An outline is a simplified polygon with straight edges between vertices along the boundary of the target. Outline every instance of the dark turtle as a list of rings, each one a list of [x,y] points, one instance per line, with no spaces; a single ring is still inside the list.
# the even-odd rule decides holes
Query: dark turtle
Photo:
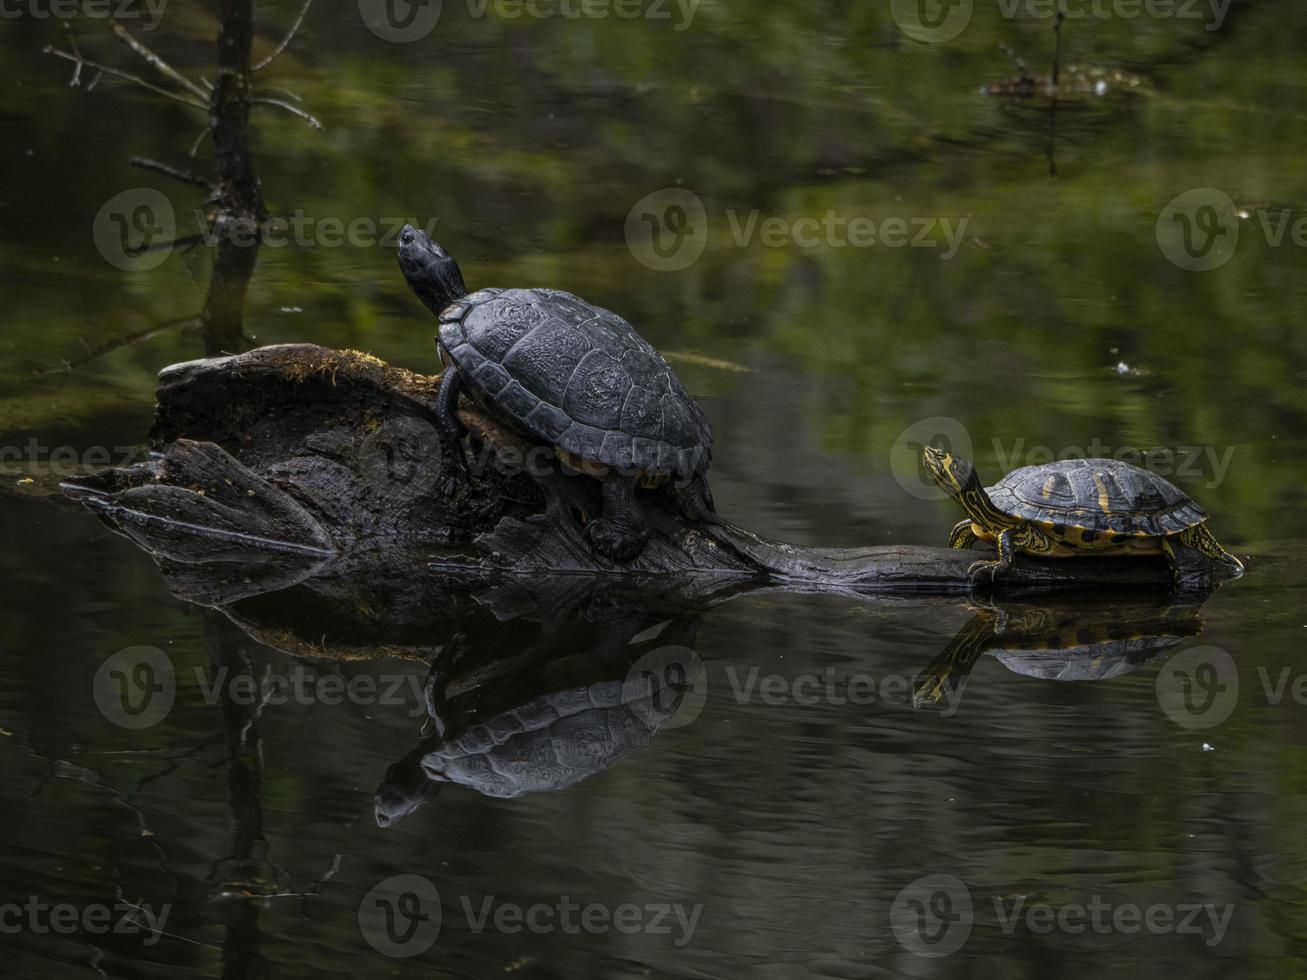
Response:
[[[1071,459],[1017,469],[986,490],[971,463],[937,448],[925,447],[922,461],[938,485],[963,507],[968,516],[950,531],[949,546],[968,549],[976,539],[995,542],[998,559],[976,562],[968,570],[973,577],[986,571],[992,577],[1008,568],[1018,552],[1043,557],[1166,555],[1180,587],[1204,587],[1210,583],[1211,562],[1218,563],[1235,577],[1243,572],[1242,562],[1221,547],[1207,527],[1207,515],[1201,507],[1167,480],[1142,468],[1115,459]]]
[[[689,517],[713,521],[711,499],[704,476],[711,458],[711,429],[701,409],[681,385],[670,366],[623,318],[566,292],[549,289],[484,289],[468,295],[457,261],[423,232],[406,225],[399,238],[399,264],[412,290],[439,319],[439,349],[446,366],[437,403],[448,434],[458,438],[457,396],[464,391],[489,415],[532,440],[552,447],[573,469],[602,480],[603,515],[585,525],[586,538],[597,552],[613,560],[629,560],[640,553],[649,535],[635,489],[670,484]]]

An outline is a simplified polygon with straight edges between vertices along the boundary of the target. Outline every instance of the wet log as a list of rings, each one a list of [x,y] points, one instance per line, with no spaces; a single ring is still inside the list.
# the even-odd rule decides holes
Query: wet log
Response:
[[[218,605],[322,576],[373,574],[380,581],[414,580],[508,587],[562,577],[608,577],[691,598],[745,588],[908,596],[972,592],[967,570],[979,553],[931,547],[812,548],[773,540],[728,522],[705,524],[688,519],[664,490],[639,495],[654,533],[642,554],[629,563],[614,563],[593,554],[581,533],[585,522],[600,512],[598,481],[571,472],[546,449],[525,444],[465,403],[459,413],[468,436],[454,445],[441,437],[435,403],[440,378],[415,374],[362,353],[304,345],[283,345],[174,365],[161,372],[149,462],[68,481],[63,491],[152,554],[187,599]],[[1167,564],[1158,558],[1045,561],[1022,559],[998,582],[983,588],[1007,594],[1099,587],[1166,590],[1172,584]]]

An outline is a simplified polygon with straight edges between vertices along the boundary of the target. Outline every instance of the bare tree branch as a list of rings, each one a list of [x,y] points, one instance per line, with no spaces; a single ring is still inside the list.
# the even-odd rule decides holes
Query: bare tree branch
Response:
[[[143,157],[131,157],[130,164],[141,169],[162,174],[183,183],[189,184],[212,193],[216,188],[211,182],[200,176],[176,169],[166,164]]]
[[[314,116],[283,100],[269,97],[257,97],[251,100],[253,104],[270,106],[282,109],[305,120],[312,129],[323,129],[322,123]]]
[[[74,63],[77,67],[76,72],[80,72],[82,66],[94,68],[102,74],[118,78],[130,82],[157,94],[200,110],[207,110],[206,104],[176,92],[159,87],[137,76],[87,59],[78,54],[70,53],[47,45],[42,52]],[[95,86],[94,80],[87,90]]]
[[[110,27],[114,34],[149,64],[170,80],[179,85],[202,101],[207,99],[207,94],[204,89],[172,68],[168,63],[135,38],[116,20],[110,20]]]
[[[286,36],[270,54],[252,67],[251,71],[256,72],[265,68],[283,53],[299,30],[312,3],[312,0],[305,0],[304,5]]]

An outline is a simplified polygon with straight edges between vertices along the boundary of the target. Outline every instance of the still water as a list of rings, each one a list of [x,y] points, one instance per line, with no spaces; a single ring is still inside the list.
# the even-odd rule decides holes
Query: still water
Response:
[[[536,596],[450,594],[437,583],[311,583],[214,607],[183,600],[175,575],[54,491],[61,475],[141,457],[161,367],[205,354],[198,332],[167,326],[197,313],[209,272],[203,245],[133,273],[106,259],[95,219],[117,194],[148,187],[164,195],[183,234],[205,195],[129,165],[134,154],[204,171],[203,114],[113,79],[70,89],[70,66],[41,52],[68,42],[57,21],[28,14],[0,22],[6,84],[0,87],[0,449],[4,449],[0,717],[6,845],[0,849],[1,940],[11,976],[450,976],[454,977],[1291,976],[1307,971],[1307,683],[1304,676],[1307,403],[1303,219],[1307,10],[1247,1],[1201,18],[1092,16],[1063,25],[1061,99],[983,96],[1019,74],[1001,43],[1043,74],[1055,41],[1048,19],[980,2],[957,34],[924,37],[899,5],[705,3],[658,18],[524,17],[448,2],[425,36],[389,41],[354,4],[318,5],[260,84],[296,92],[324,129],[265,106],[256,110],[254,152],[268,208],[302,230],[261,248],[244,315],[250,341],[352,347],[421,372],[436,371],[431,322],[399,277],[386,233],[407,219],[431,229],[459,258],[469,285],[552,285],[622,313],[670,358],[717,434],[711,481],[719,510],[742,526],[804,545],[941,544],[958,514],[920,482],[904,447],[941,433],[965,444],[990,482],[1012,466],[1083,452],[1143,458],[1202,502],[1218,535],[1251,569],[1196,610],[1150,596],[1070,597],[1013,605],[747,592],[691,607],[579,585]],[[182,71],[211,77],[216,13],[190,2],[171,5],[148,41]],[[167,676],[169,697],[138,716],[114,710],[114,684]],[[679,650],[674,691],[632,692],[632,670],[665,649]],[[101,22],[75,23],[86,56],[143,73]],[[258,4],[255,58],[271,53],[299,6]]]

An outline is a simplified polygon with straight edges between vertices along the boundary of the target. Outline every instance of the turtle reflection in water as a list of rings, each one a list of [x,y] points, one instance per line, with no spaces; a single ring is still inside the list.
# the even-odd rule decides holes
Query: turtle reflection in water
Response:
[[[1001,607],[972,607],[974,614],[937,658],[919,674],[912,688],[914,708],[956,707],[963,685],[981,655],[989,653],[1012,673],[1045,680],[1066,681],[1104,681],[1135,671],[1167,649],[1201,634],[1204,625],[1195,604],[1159,605],[1133,598],[1061,606],[1007,605]]]
[[[546,650],[491,669],[460,642],[436,662],[427,686],[428,712],[436,733],[389,768],[375,798],[375,818],[385,828],[430,801],[446,783],[458,784],[494,798],[512,798],[535,792],[562,790],[610,767],[632,750],[643,747],[677,713],[692,690],[703,665],[690,646],[699,617],[667,621],[636,635],[640,625],[603,629],[596,645],[578,649],[575,632],[550,637]]]

